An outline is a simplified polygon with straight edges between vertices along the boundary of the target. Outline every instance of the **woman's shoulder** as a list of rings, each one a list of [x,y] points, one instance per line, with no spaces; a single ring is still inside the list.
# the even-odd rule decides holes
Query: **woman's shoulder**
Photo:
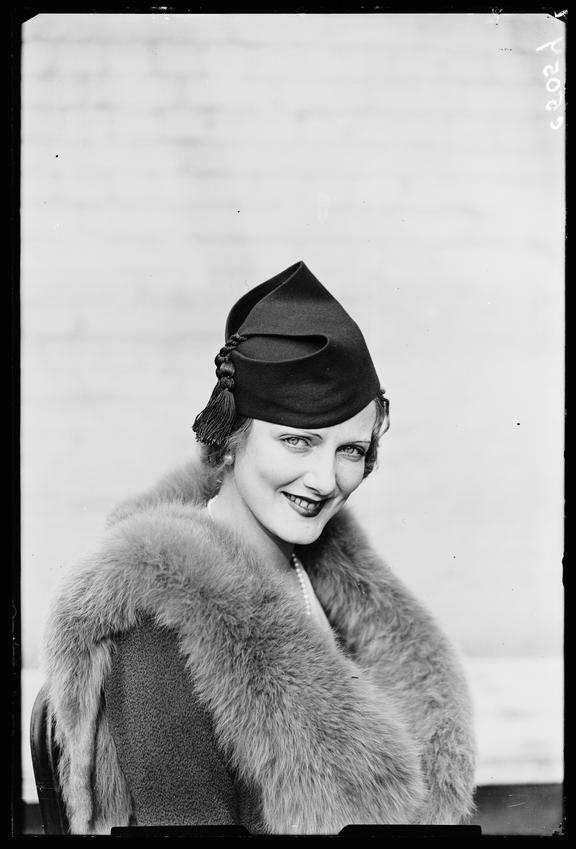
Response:
[[[139,587],[139,595],[161,575],[179,575],[191,579],[196,575],[200,578],[205,571],[203,567],[207,558],[216,559],[217,544],[204,512],[195,506],[166,502],[140,509],[109,525],[94,546],[66,566],[54,590],[52,604],[62,606],[69,602],[73,608],[80,605],[86,612],[97,606],[104,608],[114,600],[116,608],[121,600],[128,604],[132,595]]]
[[[178,473],[179,486],[175,486],[174,475],[141,495],[124,503],[114,514],[97,543],[66,566],[52,592],[45,633],[45,664],[53,664],[55,658],[73,654],[75,645],[97,645],[112,635],[125,634],[147,615],[166,622],[171,618],[180,622],[184,616],[183,606],[203,595],[205,604],[210,596],[209,589],[223,572],[229,571],[224,557],[230,546],[223,532],[215,527],[203,507],[203,484],[194,484],[196,467],[193,463]],[[185,486],[190,497],[184,497]]]
[[[181,466],[174,468],[165,474],[150,487],[127,498],[114,508],[108,517],[108,525],[113,526],[124,519],[140,512],[168,505],[191,505],[202,506],[214,495],[218,487],[218,483],[215,471],[196,457]]]
[[[81,593],[90,585],[115,584],[119,585],[128,581],[133,574],[140,580],[144,580],[148,572],[177,570],[185,564],[188,571],[220,547],[211,522],[203,508],[215,484],[210,470],[197,460],[193,460],[180,468],[173,470],[148,489],[124,500],[108,514],[103,534],[88,551],[71,562],[64,571],[54,593],[56,599]]]

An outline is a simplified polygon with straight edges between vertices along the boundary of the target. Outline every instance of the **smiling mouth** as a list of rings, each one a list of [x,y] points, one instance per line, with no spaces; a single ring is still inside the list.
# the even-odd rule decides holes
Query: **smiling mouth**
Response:
[[[291,494],[286,492],[281,493],[286,497],[291,507],[300,515],[307,517],[314,517],[318,515],[326,501],[322,500],[318,501],[297,496]]]

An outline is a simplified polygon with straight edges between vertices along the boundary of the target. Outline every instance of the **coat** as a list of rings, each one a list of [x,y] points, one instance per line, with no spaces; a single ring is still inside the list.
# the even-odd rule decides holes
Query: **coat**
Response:
[[[473,809],[475,750],[468,688],[459,657],[430,614],[376,554],[346,507],[329,521],[316,542],[298,552],[336,637],[330,640],[309,619],[272,573],[231,531],[213,522],[204,507],[219,487],[213,473],[196,460],[115,511],[101,545],[69,568],[55,597],[47,625],[45,659],[49,702],[61,755],[60,780],[72,833],[108,833],[113,825],[239,822],[260,833],[336,833],[347,824],[453,824],[465,821]]]

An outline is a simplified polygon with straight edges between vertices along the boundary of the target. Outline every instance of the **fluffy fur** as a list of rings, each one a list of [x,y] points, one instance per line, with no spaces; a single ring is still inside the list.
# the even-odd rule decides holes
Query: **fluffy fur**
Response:
[[[434,621],[369,547],[361,531],[345,510],[331,521],[315,544],[300,553],[319,599],[338,637],[338,649],[311,624],[262,563],[200,508],[217,491],[217,480],[203,467],[194,463],[167,477],[153,489],[117,510],[100,549],[76,564],[64,580],[51,613],[46,642],[47,684],[61,750],[61,781],[72,833],[107,833],[112,826],[129,823],[131,803],[102,705],[102,689],[110,667],[115,637],[148,616],[175,631],[191,677],[189,681],[212,716],[217,740],[232,767],[261,791],[263,825],[270,833],[335,833],[348,823],[458,823],[472,811],[474,752],[469,695],[459,661]]]

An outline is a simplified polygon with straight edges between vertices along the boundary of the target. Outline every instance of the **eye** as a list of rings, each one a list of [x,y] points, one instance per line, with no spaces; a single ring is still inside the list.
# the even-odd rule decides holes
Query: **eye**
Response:
[[[306,438],[298,436],[293,435],[291,436],[283,437],[282,442],[290,447],[301,450],[307,448],[309,444],[309,442]]]
[[[348,456],[353,459],[361,459],[365,457],[367,452],[365,448],[357,445],[344,445],[338,450],[342,453]]]

